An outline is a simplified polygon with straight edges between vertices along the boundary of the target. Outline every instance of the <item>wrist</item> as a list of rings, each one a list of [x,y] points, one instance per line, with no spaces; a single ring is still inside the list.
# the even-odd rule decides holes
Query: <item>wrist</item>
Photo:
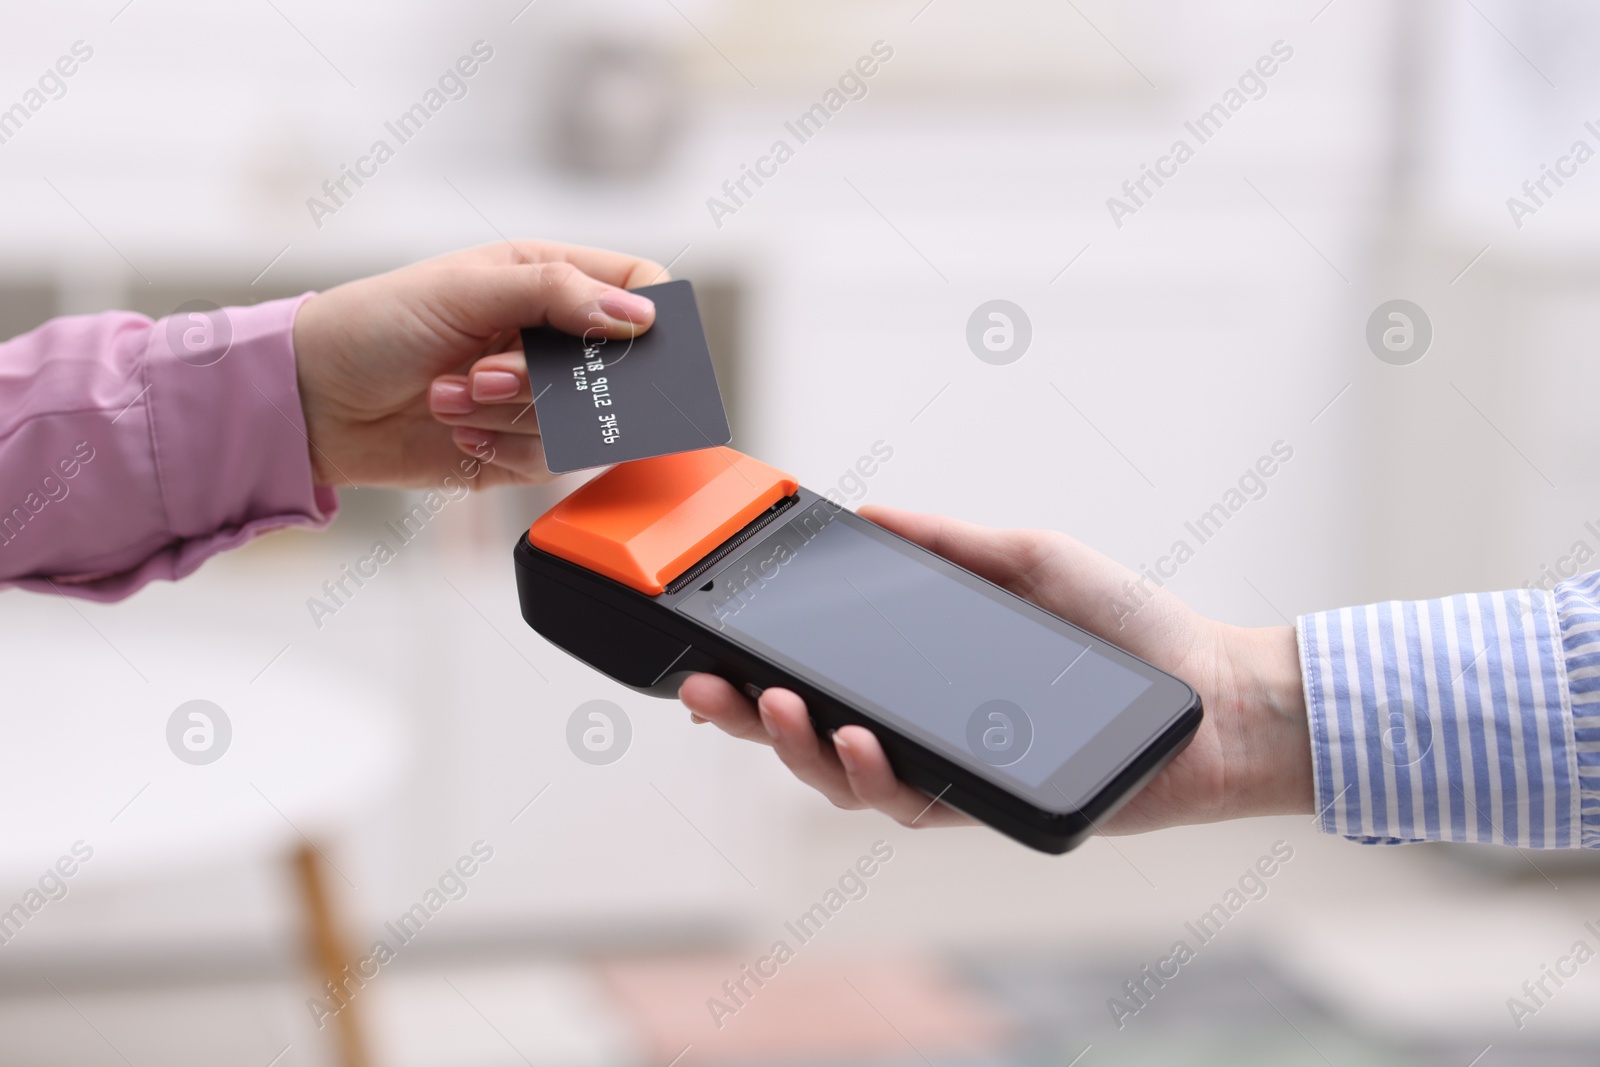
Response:
[[[319,311],[320,294],[312,294],[297,308],[292,330],[297,386],[305,428],[313,481],[316,486],[325,487],[348,484],[348,480],[340,476],[328,452],[334,434],[318,371],[327,363],[322,342],[324,327]]]
[[[1223,639],[1232,678],[1237,717],[1230,746],[1229,818],[1277,814],[1313,814],[1314,791],[1309,728],[1296,634],[1293,626],[1252,628],[1228,627]]]

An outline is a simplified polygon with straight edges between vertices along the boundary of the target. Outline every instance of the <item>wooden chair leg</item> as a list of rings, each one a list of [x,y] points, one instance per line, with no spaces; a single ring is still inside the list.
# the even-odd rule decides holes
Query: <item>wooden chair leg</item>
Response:
[[[354,961],[347,951],[346,941],[331,902],[325,868],[326,862],[310,843],[297,847],[292,858],[295,880],[300,890],[302,907],[307,926],[311,959],[321,993],[321,982],[330,981],[341,988],[346,966]],[[340,1067],[372,1067],[358,1014],[359,1007],[352,999],[332,1019],[337,1029]]]

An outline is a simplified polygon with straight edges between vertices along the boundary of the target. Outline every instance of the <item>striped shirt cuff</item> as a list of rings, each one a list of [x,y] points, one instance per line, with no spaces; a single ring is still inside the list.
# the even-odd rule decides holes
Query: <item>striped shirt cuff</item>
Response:
[[[1464,841],[1538,848],[1600,847],[1600,611],[1600,572],[1561,583],[1552,591],[1529,589],[1353,607],[1300,617],[1297,626],[1312,745],[1317,810],[1323,831],[1363,842]]]
[[[1600,848],[1600,572],[1593,572],[1556,585],[1554,595],[1560,620],[1566,682],[1568,689],[1576,772],[1579,787],[1581,834],[1581,847]]]

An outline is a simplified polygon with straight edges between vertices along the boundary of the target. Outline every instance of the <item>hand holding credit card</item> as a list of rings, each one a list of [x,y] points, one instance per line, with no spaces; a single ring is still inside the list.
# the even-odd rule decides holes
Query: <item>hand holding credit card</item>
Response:
[[[595,331],[582,338],[548,327],[525,328],[521,335],[548,468],[558,473],[728,444],[731,434],[692,286],[686,279],[631,290],[655,302],[655,325],[634,339],[608,340]]]

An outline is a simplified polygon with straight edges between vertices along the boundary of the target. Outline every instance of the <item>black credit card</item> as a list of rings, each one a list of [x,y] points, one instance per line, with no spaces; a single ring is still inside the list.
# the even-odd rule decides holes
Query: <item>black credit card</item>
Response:
[[[656,314],[652,328],[632,340],[608,340],[594,332],[583,338],[548,327],[524,328],[522,338],[547,465],[554,474],[638,459],[729,444],[731,434],[691,282],[678,280],[633,290],[655,302]]]

